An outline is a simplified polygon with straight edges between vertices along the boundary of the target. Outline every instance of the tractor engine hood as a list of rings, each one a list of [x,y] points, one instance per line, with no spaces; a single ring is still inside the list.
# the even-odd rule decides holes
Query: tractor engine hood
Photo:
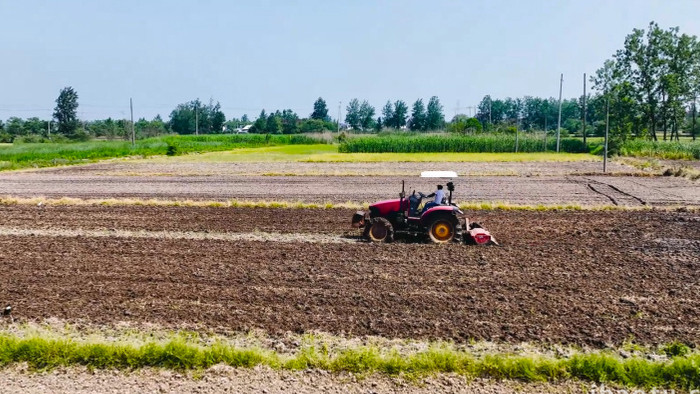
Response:
[[[369,209],[372,216],[385,216],[391,213],[396,212],[404,211],[408,209],[408,200],[403,198],[403,204],[401,199],[394,199],[388,200],[380,201],[370,205]]]

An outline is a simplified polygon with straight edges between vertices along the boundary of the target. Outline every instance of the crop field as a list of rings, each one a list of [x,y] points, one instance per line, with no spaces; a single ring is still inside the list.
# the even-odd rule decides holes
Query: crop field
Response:
[[[130,368],[155,367],[185,370],[211,366],[215,359],[230,366],[271,368],[239,371],[241,380],[295,387],[278,381],[291,379],[298,384],[312,378],[338,388],[338,376],[377,372],[370,380],[352,383],[356,393],[379,387],[398,391],[423,390],[425,386],[409,384],[405,390],[380,376],[419,376],[441,392],[455,385],[469,391],[512,392],[523,388],[498,379],[527,381],[526,390],[581,390],[571,379],[628,386],[657,384],[688,389],[700,381],[700,375],[665,371],[672,362],[695,364],[696,351],[663,352],[669,346],[700,346],[700,183],[680,176],[667,176],[619,161],[609,163],[609,174],[602,174],[600,159],[586,154],[553,159],[545,154],[453,154],[453,162],[426,155],[427,161],[398,161],[396,156],[339,161],[325,144],[288,147],[266,147],[184,156],[110,160],[85,165],[0,172],[0,303],[12,304],[14,324],[0,319],[0,365],[24,362],[37,367],[73,366]],[[465,207],[467,216],[488,228],[502,246],[433,245],[422,241],[374,244],[363,241],[349,223],[355,209],[377,200],[397,197],[404,179],[408,190],[431,191],[438,180],[417,177],[421,170],[457,170],[455,201]],[[142,344],[185,330],[188,343],[143,345],[145,350],[116,349],[112,360],[70,342],[95,345],[96,332],[105,344],[143,332]],[[22,331],[33,324],[75,329],[41,338],[65,338],[54,342],[31,342]],[[634,367],[657,370],[654,380],[641,380]],[[34,378],[7,373],[19,386]],[[22,349],[33,346],[44,349],[29,357]],[[224,349],[212,337],[228,338]],[[304,379],[294,371],[313,369]],[[460,379],[487,378],[484,384]],[[533,382],[548,381],[547,387],[533,386]],[[606,370],[617,364],[617,376]],[[248,348],[252,337],[263,339]],[[47,354],[36,363],[35,354]]]

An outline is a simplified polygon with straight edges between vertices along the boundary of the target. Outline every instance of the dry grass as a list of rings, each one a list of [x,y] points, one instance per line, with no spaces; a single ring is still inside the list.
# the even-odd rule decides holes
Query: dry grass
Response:
[[[41,197],[28,198],[5,196],[0,198],[0,205],[28,205],[51,206],[152,206],[185,207],[234,208],[301,209],[365,209],[371,204],[367,202],[356,202],[348,201],[343,203],[331,202],[318,203],[298,201],[260,200],[224,200],[220,201],[204,200],[172,200],[123,198],[97,199],[64,198],[56,199]],[[492,201],[484,202],[457,202],[458,207],[463,210],[475,210],[490,211],[497,210],[510,211],[558,211],[562,210],[575,211],[633,211],[655,209],[670,211],[681,210],[696,212],[700,208],[696,207],[683,205],[658,207],[644,206],[586,205],[574,204],[514,204],[506,202]]]

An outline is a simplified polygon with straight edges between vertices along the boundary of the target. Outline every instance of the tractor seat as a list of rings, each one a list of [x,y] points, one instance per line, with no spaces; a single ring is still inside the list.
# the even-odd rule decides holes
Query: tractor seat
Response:
[[[409,217],[415,217],[419,216],[419,214],[418,210],[421,200],[421,198],[412,195],[408,197],[409,205]]]

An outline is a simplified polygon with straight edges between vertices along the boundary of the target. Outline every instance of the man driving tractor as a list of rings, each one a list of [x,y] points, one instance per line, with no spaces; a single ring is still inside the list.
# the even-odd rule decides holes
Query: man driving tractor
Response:
[[[442,205],[445,197],[445,194],[443,190],[443,185],[438,184],[437,186],[437,190],[429,195],[425,196],[428,197],[434,197],[434,200],[425,204],[423,211],[424,212],[431,208],[435,206]]]

